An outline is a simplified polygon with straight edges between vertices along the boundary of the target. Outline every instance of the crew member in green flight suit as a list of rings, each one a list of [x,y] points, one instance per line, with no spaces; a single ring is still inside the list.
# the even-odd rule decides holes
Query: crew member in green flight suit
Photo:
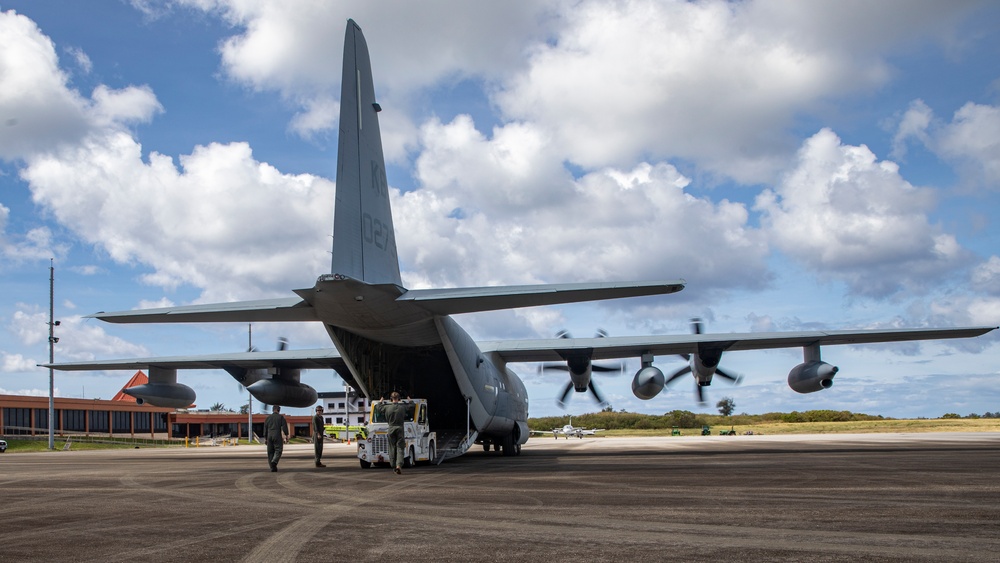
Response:
[[[271,471],[276,472],[278,463],[281,457],[283,450],[283,444],[287,443],[289,434],[288,425],[284,416],[280,414],[280,406],[274,405],[272,410],[272,414],[265,419],[264,428],[268,459]]]
[[[323,415],[325,409],[321,405],[316,407],[314,416],[312,420],[313,433],[312,437],[314,445],[315,461],[315,466],[318,468],[327,467],[321,461],[323,450],[323,443],[325,432],[325,425]]]
[[[401,402],[401,395],[397,392],[392,392],[390,396],[391,403],[387,404],[381,399],[375,406],[375,412],[383,416],[388,425],[388,430],[387,434],[390,463],[396,474],[400,474],[405,454],[405,438],[404,423],[414,415],[415,405],[409,402]]]

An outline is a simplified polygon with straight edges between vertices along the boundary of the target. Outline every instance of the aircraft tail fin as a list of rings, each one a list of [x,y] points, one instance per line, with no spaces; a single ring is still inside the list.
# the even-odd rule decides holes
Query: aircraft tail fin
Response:
[[[345,37],[341,96],[333,246],[332,253],[332,272],[373,284],[387,283],[402,286],[400,275],[378,119],[377,115],[381,108],[376,102],[368,48],[361,29],[353,20],[349,20]]]

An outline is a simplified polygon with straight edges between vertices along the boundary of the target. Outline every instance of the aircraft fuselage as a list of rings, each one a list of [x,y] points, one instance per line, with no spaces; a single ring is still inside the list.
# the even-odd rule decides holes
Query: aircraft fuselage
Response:
[[[396,299],[406,291],[395,284],[369,284],[345,276],[333,274],[321,277],[314,288],[295,292],[313,307],[348,367],[348,372],[340,375],[373,399],[386,396],[393,391],[416,397],[427,398],[436,430],[440,433],[449,429],[463,432],[469,423],[486,439],[492,438],[500,443],[512,433],[515,444],[527,441],[528,398],[523,383],[500,358],[483,354],[470,336],[450,316],[433,314],[414,302]]]

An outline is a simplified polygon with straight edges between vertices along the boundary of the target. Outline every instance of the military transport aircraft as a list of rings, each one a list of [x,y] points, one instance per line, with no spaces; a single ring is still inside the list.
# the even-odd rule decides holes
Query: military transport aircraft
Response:
[[[397,390],[408,396],[427,398],[439,441],[438,450],[446,457],[463,454],[474,443],[501,448],[504,455],[516,455],[528,437],[528,398],[523,383],[506,363],[566,361],[575,390],[588,390],[594,360],[639,358],[642,363],[631,384],[635,396],[650,400],[664,388],[665,376],[653,363],[655,356],[687,355],[691,372],[700,386],[710,383],[724,351],[803,347],[805,360],[790,371],[787,382],[796,392],[807,393],[829,388],[838,369],[820,360],[821,345],[974,337],[996,327],[729,334],[547,339],[476,342],[451,318],[453,314],[673,293],[684,289],[684,280],[408,290],[402,287],[379,126],[378,113],[367,45],[358,24],[348,20],[344,48],[331,274],[320,275],[313,287],[295,290],[295,297],[93,314],[92,318],[115,323],[149,323],[322,321],[334,348],[91,361],[50,365],[58,370],[148,370],[149,383],[125,391],[139,400],[157,406],[186,407],[196,399],[193,389],[177,381],[177,370],[214,368],[227,371],[263,403],[305,408],[316,403],[317,391],[299,381],[302,369],[333,369],[350,385],[372,398]]]

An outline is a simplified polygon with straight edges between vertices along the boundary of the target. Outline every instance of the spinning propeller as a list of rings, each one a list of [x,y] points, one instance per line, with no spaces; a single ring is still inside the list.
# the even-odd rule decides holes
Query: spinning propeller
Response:
[[[669,384],[680,377],[691,372],[695,379],[695,387],[697,402],[701,405],[705,405],[703,387],[711,385],[714,374],[737,384],[741,383],[742,375],[729,373],[719,367],[723,349],[698,346],[698,351],[694,354],[680,354],[680,356],[689,362],[687,366],[680,368],[666,379],[665,386]],[[691,321],[692,332],[697,335],[702,334],[702,320],[694,317]]]
[[[557,405],[564,408],[571,391],[582,392],[590,392],[601,406],[606,406],[607,402],[591,378],[592,372],[621,372],[625,369],[623,361],[613,365],[603,364],[594,364],[591,360],[592,350],[565,355],[565,363],[544,363],[539,366],[539,371],[550,370],[569,371],[570,381],[566,383],[557,401]],[[568,339],[572,337],[568,331],[563,330],[555,335],[559,338]],[[606,331],[599,329],[596,334],[595,338],[602,338],[608,336]]]
[[[246,368],[235,372],[231,371],[230,372],[240,385],[241,389],[254,382],[268,375],[268,370],[261,368]],[[276,351],[285,351],[288,347],[288,339],[285,337],[278,337]],[[256,352],[259,350],[256,347],[251,345],[246,352]],[[250,382],[246,383],[249,378]]]

